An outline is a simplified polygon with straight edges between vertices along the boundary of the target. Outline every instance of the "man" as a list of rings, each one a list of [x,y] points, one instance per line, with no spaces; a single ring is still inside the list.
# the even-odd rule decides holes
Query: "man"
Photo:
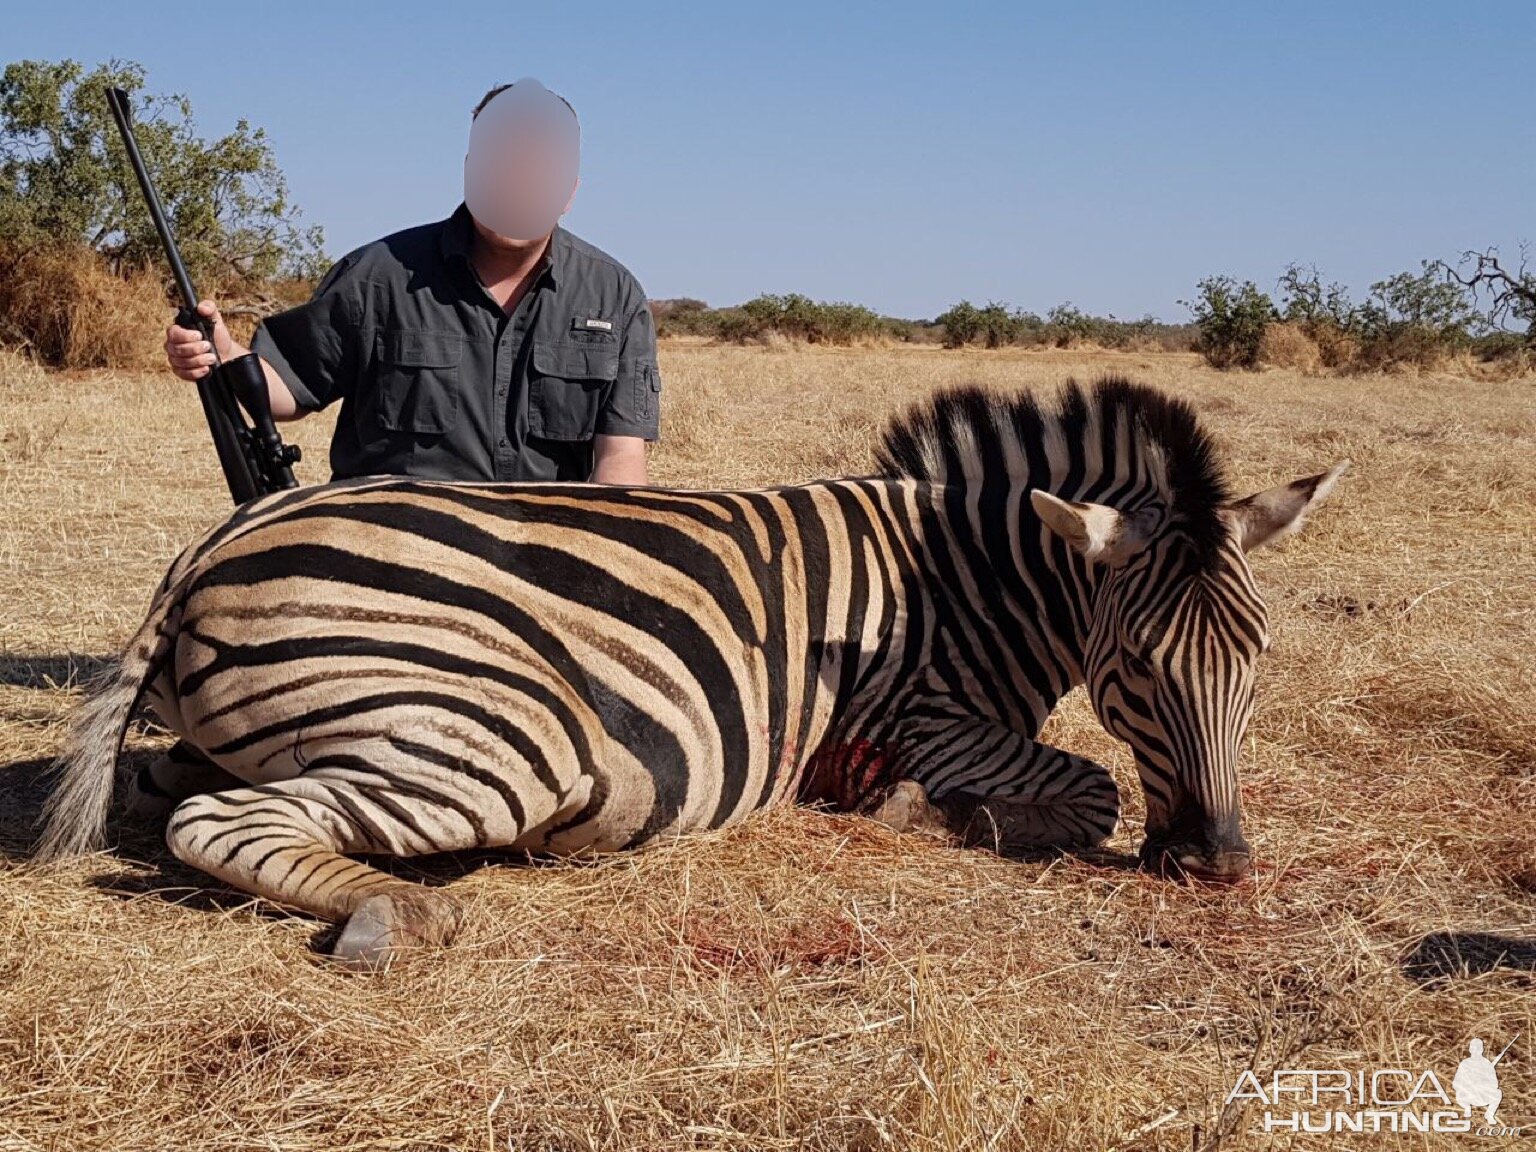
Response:
[[[634,486],[647,483],[646,442],[657,439],[660,386],[654,328],[643,291],[623,265],[557,226],[576,193],[579,126],[570,104],[527,78],[489,91],[474,111],[465,170],[465,202],[446,220],[393,234],[347,255],[330,270],[309,302],[259,324],[250,348],[262,357],[274,419],[293,420],[339,400],[341,407],[330,450],[332,479],[385,473],[458,480],[585,481]],[[168,811],[176,794],[232,785],[220,770],[181,741],[141,770],[131,806],[145,816]],[[210,370],[213,354],[200,331],[172,326],[167,333],[166,354],[177,376],[194,381]],[[212,300],[198,307],[215,324],[213,343],[223,361],[248,351],[233,341]]]
[[[455,480],[589,480],[614,484],[646,484],[646,442],[658,438],[660,383],[652,319],[641,287],[623,265],[559,227],[578,185],[579,125],[570,104],[529,78],[490,90],[474,111],[465,169],[465,201],[448,219],[393,234],[350,253],[331,269],[309,302],[259,324],[250,348],[263,358],[274,418],[286,421],[341,401],[330,453],[332,478],[394,473]],[[195,381],[213,364],[212,350],[199,331],[172,326],[167,333],[166,354],[178,377]],[[222,360],[242,354],[210,300],[198,309],[215,323],[213,344]]]

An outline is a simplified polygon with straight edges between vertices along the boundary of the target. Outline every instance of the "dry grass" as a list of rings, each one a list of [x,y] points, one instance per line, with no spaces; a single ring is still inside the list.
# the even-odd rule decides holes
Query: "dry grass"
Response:
[[[135,272],[124,278],[112,273],[102,259],[89,249],[41,247],[20,251],[0,251],[0,343],[26,347],[43,363],[66,368],[152,368],[164,363],[164,330],[172,314],[160,275],[150,271]]]
[[[177,547],[227,509],[190,389],[164,375],[42,374],[0,358],[0,554],[7,605],[0,615],[0,924],[0,1148],[914,1149],[1271,1147],[1251,1110],[1222,1107],[1237,1074],[1250,1067],[1431,1067],[1448,1083],[1469,1035],[1499,1047],[1524,1030],[1501,1068],[1505,1122],[1536,1124],[1536,672],[1536,398],[1529,381],[1499,384],[1452,377],[1320,379],[1277,370],[1221,376],[1183,355],[714,348],[678,342],[663,348],[667,425],[654,472],[669,484],[748,484],[863,471],[884,415],[942,383],[972,379],[1005,389],[1113,368],[1189,395],[1220,434],[1243,487],[1277,482],[1352,456],[1356,466],[1307,534],[1255,559],[1277,631],[1243,772],[1249,834],[1260,862],[1254,882],[1229,891],[1173,887],[1124,866],[1138,839],[1139,795],[1126,758],[1074,695],[1051,723],[1050,738],[1112,766],[1131,802],[1126,824],[1104,857],[1021,863],[806,810],[770,813],[736,830],[584,866],[490,866],[484,857],[401,867],[451,885],[469,906],[467,933],[456,947],[368,979],[335,972],[313,950],[323,927],[227,892],[166,856],[154,831],[116,823],[117,852],[46,872],[24,862],[42,766],[58,745],[75,678],[117,648]],[[300,426],[306,480],[322,478],[326,426]],[[133,733],[130,767],[160,738]],[[1422,1137],[1413,1146],[1450,1148],[1465,1137]]]
[[[1316,375],[1324,366],[1322,350],[1299,323],[1273,322],[1266,325],[1260,344],[1259,358],[1261,363],[1276,368],[1295,370],[1305,375]]]

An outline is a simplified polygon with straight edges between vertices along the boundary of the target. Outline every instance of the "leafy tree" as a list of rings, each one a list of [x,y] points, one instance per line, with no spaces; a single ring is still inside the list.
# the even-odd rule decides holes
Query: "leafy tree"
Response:
[[[963,300],[937,317],[935,322],[944,330],[944,346],[950,348],[959,348],[974,341],[981,334],[982,326],[979,310],[967,300]]]
[[[325,265],[320,227],[302,225],[264,132],[242,120],[226,135],[210,142],[195,134],[190,103],[182,96],[154,97],[144,94],[145,70],[137,64],[114,61],[87,71],[76,61],[25,60],[8,64],[0,76],[0,243],[21,250],[46,245],[84,243],[103,255],[115,270],[163,261],[158,241],[104,99],[107,86],[123,87],[133,98],[136,134],[193,277],[214,288],[281,275],[315,277]]]
[[[1053,335],[1052,341],[1056,346],[1064,348],[1089,341],[1093,335],[1094,319],[1069,302],[1063,302],[1050,309],[1046,314],[1045,323]]]
[[[977,312],[980,338],[986,348],[997,349],[1013,342],[1017,326],[1014,318],[1003,303],[991,302]]]
[[[1349,298],[1347,287],[1334,281],[1325,286],[1315,265],[1305,266],[1293,263],[1287,266],[1278,283],[1281,300],[1280,314],[1284,320],[1302,325],[1310,334],[1327,325],[1346,332],[1352,327],[1356,317],[1356,308]]]
[[[1241,367],[1252,368],[1257,366],[1265,328],[1277,315],[1271,298],[1251,281],[1238,282],[1228,275],[1206,277],[1198,283],[1196,301],[1179,301],[1192,312],[1199,334],[1196,347],[1212,366],[1219,368]]]
[[[1438,262],[1422,261],[1420,273],[1402,272],[1371,285],[1371,297],[1358,309],[1359,329],[1367,362],[1383,365],[1400,362],[1428,364],[1445,353],[1470,344],[1470,331],[1481,324],[1466,286],[1445,278]]]

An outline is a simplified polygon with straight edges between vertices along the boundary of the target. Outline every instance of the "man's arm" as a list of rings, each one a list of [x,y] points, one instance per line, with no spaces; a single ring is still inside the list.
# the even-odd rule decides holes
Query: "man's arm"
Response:
[[[214,362],[214,349],[222,363],[248,353],[249,349],[233,340],[213,300],[204,300],[198,304],[198,313],[213,322],[213,340],[211,345],[200,331],[171,325],[168,329],[165,348],[170,365],[177,377],[194,382],[207,374]],[[305,414],[280,375],[266,360],[262,358],[261,363],[268,387],[270,407],[274,420],[283,421],[297,419]]]
[[[351,393],[358,366],[358,330],[362,308],[361,299],[360,249],[340,259],[327,273],[308,302],[265,318],[257,327],[250,347],[260,356],[270,384],[274,376],[290,395],[293,418],[321,409]]]
[[[605,398],[599,415],[593,445],[594,468],[590,480],[600,483],[627,485],[647,484],[646,443],[659,439],[659,404],[661,387],[654,325],[647,302],[636,285],[633,296],[638,299],[624,327],[616,380]]]
[[[213,301],[200,302],[198,312],[214,321],[213,347],[224,361],[253,350],[259,355],[268,386],[274,420],[292,420],[326,406],[346,391],[355,368],[354,340],[359,309],[357,279],[353,274],[360,253],[352,253],[338,261],[327,273],[308,302],[264,319],[257,327],[250,350],[234,342]],[[200,331],[172,326],[167,331],[166,352],[172,368],[183,379],[196,380],[207,374],[213,362],[213,352]]]
[[[639,436],[601,434],[594,437],[594,466],[591,478],[592,482],[625,486],[642,486],[648,484],[646,446],[646,440]]]

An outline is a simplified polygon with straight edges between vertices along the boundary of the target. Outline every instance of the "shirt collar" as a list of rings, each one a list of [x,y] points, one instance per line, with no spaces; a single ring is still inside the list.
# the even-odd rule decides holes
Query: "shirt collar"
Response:
[[[469,263],[474,235],[474,223],[467,206],[462,202],[443,224],[440,235],[440,248],[445,259],[457,258]],[[549,245],[542,262],[543,273],[548,276],[552,286],[558,288],[569,267],[571,251],[571,234],[557,224],[552,234]]]

